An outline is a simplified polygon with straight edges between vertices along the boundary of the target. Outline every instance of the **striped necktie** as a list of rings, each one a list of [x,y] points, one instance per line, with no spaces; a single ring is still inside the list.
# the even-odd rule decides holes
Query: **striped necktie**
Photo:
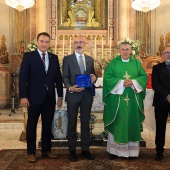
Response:
[[[85,70],[84,61],[83,60],[83,56],[79,56],[79,65],[81,72],[81,74],[84,74]]]
[[[42,54],[42,59],[44,67],[45,68],[46,68],[45,61],[45,55],[47,54],[43,53]]]

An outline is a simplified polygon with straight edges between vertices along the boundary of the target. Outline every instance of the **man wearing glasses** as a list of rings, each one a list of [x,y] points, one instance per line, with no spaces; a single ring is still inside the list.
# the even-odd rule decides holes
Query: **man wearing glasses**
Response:
[[[162,57],[164,58],[164,62],[157,65],[153,66],[152,77],[152,85],[153,89],[155,92],[153,101],[153,105],[155,109],[156,129],[156,138],[155,136],[156,151],[155,160],[160,161],[158,160],[162,160],[163,156],[165,140],[165,136],[167,117],[168,119],[168,113],[170,113],[170,47],[165,47],[164,51],[163,49]]]
[[[138,60],[131,55],[132,50],[130,44],[127,42],[122,42],[120,45],[120,55],[116,56],[108,65],[105,70],[104,74],[103,87],[103,92],[104,112],[104,125],[105,129],[108,133],[107,150],[110,155],[110,159],[114,159],[118,157],[123,157],[127,158],[134,157],[139,157],[139,143],[142,138],[141,137],[142,123],[145,117],[143,111],[144,111],[143,102],[145,96],[145,92],[147,81],[147,75],[142,66],[139,60]]]
[[[93,58],[88,56],[84,54],[84,49],[86,45],[86,43],[83,37],[79,36],[74,39],[74,45],[73,45],[75,52],[69,56],[65,56],[63,60],[63,81],[66,88],[67,88],[66,95],[65,99],[67,103],[68,119],[68,136],[67,134],[68,140],[68,145],[70,153],[70,160],[72,161],[76,161],[77,159],[76,153],[77,137],[77,115],[80,108],[81,130],[81,144],[82,154],[86,159],[93,160],[94,158],[90,152],[89,153],[90,139],[90,130],[89,125],[90,115],[93,99],[92,87],[87,88],[78,86],[76,80],[76,76],[79,75],[89,75],[91,83],[93,83],[96,81],[97,77],[95,73],[94,66],[94,62]]]

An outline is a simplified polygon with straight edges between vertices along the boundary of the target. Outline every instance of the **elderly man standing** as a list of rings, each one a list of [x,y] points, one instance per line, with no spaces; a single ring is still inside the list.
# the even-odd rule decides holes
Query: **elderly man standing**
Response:
[[[156,129],[156,138],[155,136],[156,151],[155,160],[160,161],[158,160],[162,160],[163,156],[165,141],[165,136],[166,124],[168,116],[168,113],[170,113],[170,47],[165,47],[165,49],[163,51],[162,55],[164,59],[164,62],[157,65],[153,66],[152,77],[152,85],[153,89],[155,92],[153,101],[153,105],[155,109]]]
[[[110,154],[110,159],[114,159],[118,157],[138,157],[139,153],[139,142],[141,139],[141,133],[142,123],[145,117],[143,112],[144,110],[143,101],[145,96],[145,92],[147,81],[147,75],[142,66],[140,62],[131,55],[132,50],[130,44],[127,42],[122,42],[120,45],[120,55],[115,57],[108,65],[105,70],[103,84],[103,101],[105,105],[104,108],[104,125],[105,129],[108,133],[107,152],[111,153]]]
[[[77,159],[76,153],[77,137],[77,117],[78,111],[80,108],[81,130],[81,142],[82,156],[83,156],[87,159],[92,160],[94,159],[93,155],[89,152],[90,140],[90,130],[89,125],[90,115],[93,99],[93,90],[90,85],[90,87],[86,88],[82,86],[78,86],[77,82],[76,81],[76,76],[79,75],[81,76],[86,75],[90,77],[91,84],[92,83],[96,82],[97,77],[95,73],[94,66],[94,59],[91,57],[84,54],[84,49],[86,45],[86,43],[83,37],[79,36],[74,39],[74,46],[75,52],[69,56],[65,56],[63,60],[63,81],[66,88],[67,88],[66,97],[68,116],[68,143],[70,154],[70,160],[72,161],[76,161]]]

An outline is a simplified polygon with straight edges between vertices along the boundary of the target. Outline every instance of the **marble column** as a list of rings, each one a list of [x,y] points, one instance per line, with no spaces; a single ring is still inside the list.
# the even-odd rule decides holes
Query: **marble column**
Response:
[[[46,0],[40,0],[36,1],[36,17],[37,15],[36,20],[36,34],[40,33],[41,32],[45,32],[43,31],[47,32],[47,17],[46,13],[47,15],[46,11],[47,9],[47,4]]]
[[[129,37],[129,1],[121,0],[120,0],[118,2],[118,39],[120,39],[124,38]]]

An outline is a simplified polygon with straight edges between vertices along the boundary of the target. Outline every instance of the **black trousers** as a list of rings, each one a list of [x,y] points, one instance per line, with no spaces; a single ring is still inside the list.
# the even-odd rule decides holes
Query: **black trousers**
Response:
[[[165,140],[166,124],[168,116],[168,112],[170,112],[170,107],[168,108],[163,108],[155,107],[155,111],[156,127],[156,136],[155,138],[156,150],[158,154],[162,154],[164,151]]]
[[[68,120],[68,146],[70,151],[74,150],[76,149],[77,141],[77,116],[79,108],[80,108],[80,112],[81,126],[81,148],[83,151],[87,151],[89,150],[90,142],[90,130],[89,123],[91,110],[92,104],[92,102],[89,102],[83,100],[83,99],[79,102],[67,102]]]
[[[36,152],[36,137],[37,125],[40,114],[41,114],[42,126],[42,152],[46,152],[51,150],[51,130],[53,117],[54,115],[55,107],[54,103],[53,105],[50,104],[48,94],[47,94],[43,102],[39,105],[35,105],[31,104],[28,109],[28,116],[26,133],[27,143],[27,153],[30,154],[35,154]]]

